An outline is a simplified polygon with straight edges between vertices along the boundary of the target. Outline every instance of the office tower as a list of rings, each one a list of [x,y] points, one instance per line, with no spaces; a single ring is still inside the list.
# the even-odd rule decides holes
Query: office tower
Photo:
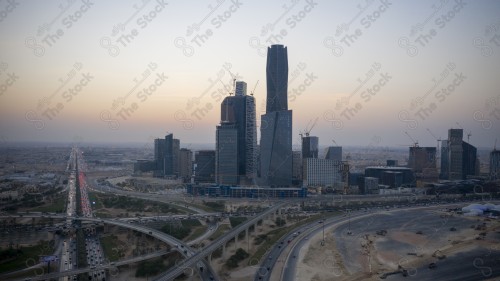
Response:
[[[318,137],[312,136],[305,136],[307,137],[302,137],[302,157],[303,159],[310,158],[318,158],[318,145],[319,141]]]
[[[183,181],[184,182],[190,182],[192,174],[193,174],[193,159],[192,161],[193,154],[191,150],[185,148],[181,148],[179,152],[179,176]]]
[[[238,81],[236,82],[235,91],[235,96],[246,96],[247,92],[247,83],[242,81]]]
[[[268,48],[266,72],[267,88],[266,113],[282,111],[287,111],[288,107],[287,103],[288,99],[287,95],[288,77],[288,67],[287,48],[282,45],[273,45]]]
[[[447,180],[449,177],[449,162],[448,155],[449,151],[448,146],[448,141],[446,140],[442,140],[441,143],[441,158],[440,173],[439,178],[443,180]]]
[[[422,172],[423,168],[436,167],[435,159],[436,159],[436,147],[424,147],[414,146],[409,148],[409,158],[407,166],[415,172]]]
[[[448,163],[449,167],[448,172],[448,178],[451,180],[461,180],[463,177],[463,145],[462,147],[463,129],[449,129],[448,134]]]
[[[154,140],[154,153],[155,169],[153,173],[155,177],[163,177],[164,171],[164,162],[166,146],[166,141],[167,140],[158,138]]]
[[[195,182],[200,183],[215,183],[215,150],[202,150],[195,153]]]
[[[495,180],[499,179],[500,177],[500,150],[496,150],[496,148],[494,148],[494,150],[490,152],[489,167],[489,171],[490,179]]]
[[[215,163],[216,183],[228,185],[238,185],[238,168],[239,164],[238,159],[238,128],[234,123],[222,122],[216,129],[216,157]]]
[[[325,158],[328,159],[340,161],[342,161],[342,147],[340,146],[331,146],[327,148],[327,152]]]
[[[173,173],[174,176],[178,177],[180,174],[180,140],[178,139],[173,139],[172,153]]]
[[[478,162],[477,155],[477,148],[464,141],[463,140],[462,145],[463,157],[462,155],[463,162],[462,166],[463,174],[462,179],[467,179],[467,176],[474,176],[478,175],[476,167],[476,163]]]
[[[282,45],[273,45],[268,48],[266,72],[267,88],[266,114],[262,115],[261,120],[261,137],[260,148],[261,176],[262,184],[273,187],[284,186],[290,186],[292,178],[292,111],[288,110],[287,101],[288,64],[287,57],[287,48]]]
[[[241,81],[236,81],[236,91],[237,95],[226,97],[221,104],[221,122],[233,123],[237,127],[238,153],[238,169],[237,173],[238,177],[238,183],[245,184],[252,184],[256,173],[256,152],[257,140],[255,110],[255,100],[253,96],[246,95],[246,83]]]

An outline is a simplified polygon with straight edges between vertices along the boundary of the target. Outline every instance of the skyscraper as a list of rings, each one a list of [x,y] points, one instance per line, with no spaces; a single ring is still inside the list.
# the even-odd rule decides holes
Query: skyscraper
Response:
[[[473,176],[478,174],[479,167],[476,148],[468,143],[462,140],[463,136],[463,129],[449,129],[448,134],[448,140],[442,142],[442,151],[441,172],[440,179],[459,180],[465,179],[469,176]]]
[[[158,138],[154,140],[154,155],[155,169],[152,174],[156,177],[163,177],[164,173],[164,161],[166,146],[166,140],[164,139]]]
[[[238,183],[245,184],[252,184],[256,173],[255,161],[256,163],[256,149],[257,143],[255,109],[255,100],[253,96],[246,95],[246,83],[242,81],[236,81],[236,95],[226,97],[221,104],[221,124],[224,122],[233,123],[237,130],[237,136],[238,148],[237,146],[238,169],[237,173],[238,177]]]
[[[267,90],[266,113],[261,118],[261,137],[260,148],[261,176],[262,184],[275,187],[280,186],[290,186],[292,178],[292,111],[288,110],[287,99],[288,67],[287,48],[282,45],[273,45],[268,48],[266,72],[267,82]]]
[[[181,148],[179,152],[179,176],[183,181],[184,182],[190,182],[192,174],[193,174],[192,165],[193,167],[192,155],[193,155],[191,150],[185,148]]]
[[[489,172],[491,180],[495,180],[500,178],[500,150],[496,150],[496,147],[494,150],[490,152],[490,157],[489,161],[490,163],[489,167],[490,173]]]
[[[165,136],[165,142],[164,165],[164,176],[179,176],[179,161],[180,139],[174,139],[173,134],[169,134]]]
[[[448,176],[450,180],[461,180],[463,176],[463,149],[462,145],[463,131],[462,129],[449,129],[448,134],[448,166],[449,164],[448,172]]]
[[[216,183],[221,184],[234,185],[238,185],[238,169],[239,165],[238,158],[238,131],[237,126],[233,123],[223,121],[216,129],[216,144],[215,165]]]
[[[302,157],[303,159],[310,158],[318,158],[318,152],[319,138],[315,136],[305,136],[307,137],[302,137]]]

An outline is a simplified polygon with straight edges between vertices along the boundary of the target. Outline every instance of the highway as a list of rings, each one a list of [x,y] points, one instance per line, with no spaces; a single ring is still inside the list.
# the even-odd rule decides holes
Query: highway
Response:
[[[193,255],[185,260],[181,263],[176,268],[172,269],[161,275],[155,280],[166,280],[164,281],[172,280],[176,277],[180,275],[185,269],[191,267],[200,260],[204,260],[205,257],[209,255],[214,251],[219,248],[230,240],[236,235],[240,233],[252,225],[256,224],[260,220],[276,211],[290,202],[284,202],[280,203],[273,206],[249,220],[241,224],[229,231],[227,233],[215,240],[199,252]]]
[[[320,234],[324,228],[338,227],[343,226],[342,232],[345,236],[352,229],[352,236],[361,235],[366,232],[373,232],[373,229],[368,230],[367,224],[360,221],[381,213],[357,211],[350,213],[350,216],[337,216],[324,220],[323,223],[314,222],[293,230],[294,233],[299,233],[294,242],[292,233],[288,233],[285,239],[285,247],[280,247],[280,244],[275,245],[270,251],[264,260],[256,274],[254,280],[295,280],[297,265],[299,254],[309,238]],[[458,207],[463,205],[463,203],[454,203],[431,206],[418,206],[407,208],[400,208],[389,210],[384,210],[383,213],[393,213],[405,211],[416,211]],[[453,275],[452,263],[445,271],[436,275],[434,271],[430,271],[426,268],[420,271],[419,278],[424,278],[427,280],[436,280],[435,277],[440,276],[440,280],[446,279]],[[380,229],[384,229],[389,227],[384,221],[377,221],[377,224],[373,223],[369,228]],[[330,270],[334,276],[340,276],[343,274],[341,269],[337,268],[333,265],[328,265]],[[470,276],[477,272],[477,268],[469,268],[468,271],[462,269],[463,275],[459,276]],[[277,272],[273,270],[278,260],[284,263],[281,271]],[[292,242],[285,251],[287,241],[292,236]],[[402,220],[407,221],[415,217],[414,214]],[[357,229],[350,227],[358,220]],[[467,262],[475,258],[473,255]],[[472,278],[467,280],[481,280]],[[331,235],[331,229],[329,229],[329,235]],[[394,280],[388,277],[387,280]]]
[[[150,259],[165,255],[174,252],[172,251],[163,250],[144,255],[118,261],[108,264],[101,265],[83,268],[77,269],[68,270],[41,275],[40,276],[30,277],[30,280],[46,280],[48,279],[65,277],[71,275],[75,275],[95,271],[103,271],[106,269],[114,269],[119,266],[128,264],[132,263],[136,263],[141,261]],[[25,278],[18,279],[13,279],[10,281],[22,281],[27,279]]]

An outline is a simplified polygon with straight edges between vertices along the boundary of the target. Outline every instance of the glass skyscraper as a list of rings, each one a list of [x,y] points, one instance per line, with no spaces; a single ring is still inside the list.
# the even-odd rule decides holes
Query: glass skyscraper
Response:
[[[288,109],[287,98],[288,69],[287,48],[282,45],[273,45],[268,48],[266,72],[267,88],[266,114],[262,115],[261,120],[261,138],[260,147],[261,181],[263,185],[274,187],[290,186],[292,182],[292,163],[293,158],[292,153],[292,111]]]

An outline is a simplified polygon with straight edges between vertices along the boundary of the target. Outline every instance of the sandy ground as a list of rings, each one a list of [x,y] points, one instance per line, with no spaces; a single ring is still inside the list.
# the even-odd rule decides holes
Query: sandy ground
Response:
[[[488,221],[486,230],[477,230],[469,226],[483,224],[484,218],[460,216],[462,226],[456,231],[449,230],[451,224],[443,219],[445,213],[434,212],[434,216],[440,217],[440,223],[432,223],[432,228],[421,221],[396,225],[391,229],[387,229],[387,235],[377,235],[376,231],[370,230],[365,231],[361,234],[343,239],[335,239],[335,235],[327,235],[325,246],[319,246],[322,239],[321,232],[310,239],[298,256],[299,261],[297,265],[296,280],[300,281],[359,280],[379,280],[381,274],[398,270],[399,265],[409,269],[421,267],[425,267],[431,262],[438,260],[433,254],[438,250],[437,255],[443,254],[449,257],[456,254],[473,250],[479,247],[488,248],[496,247],[500,249],[500,236],[495,233],[500,230],[500,221]],[[486,232],[488,239],[482,240],[475,239],[482,232]],[[415,230],[422,225],[422,234],[417,234]],[[327,233],[332,233],[331,227]]]

